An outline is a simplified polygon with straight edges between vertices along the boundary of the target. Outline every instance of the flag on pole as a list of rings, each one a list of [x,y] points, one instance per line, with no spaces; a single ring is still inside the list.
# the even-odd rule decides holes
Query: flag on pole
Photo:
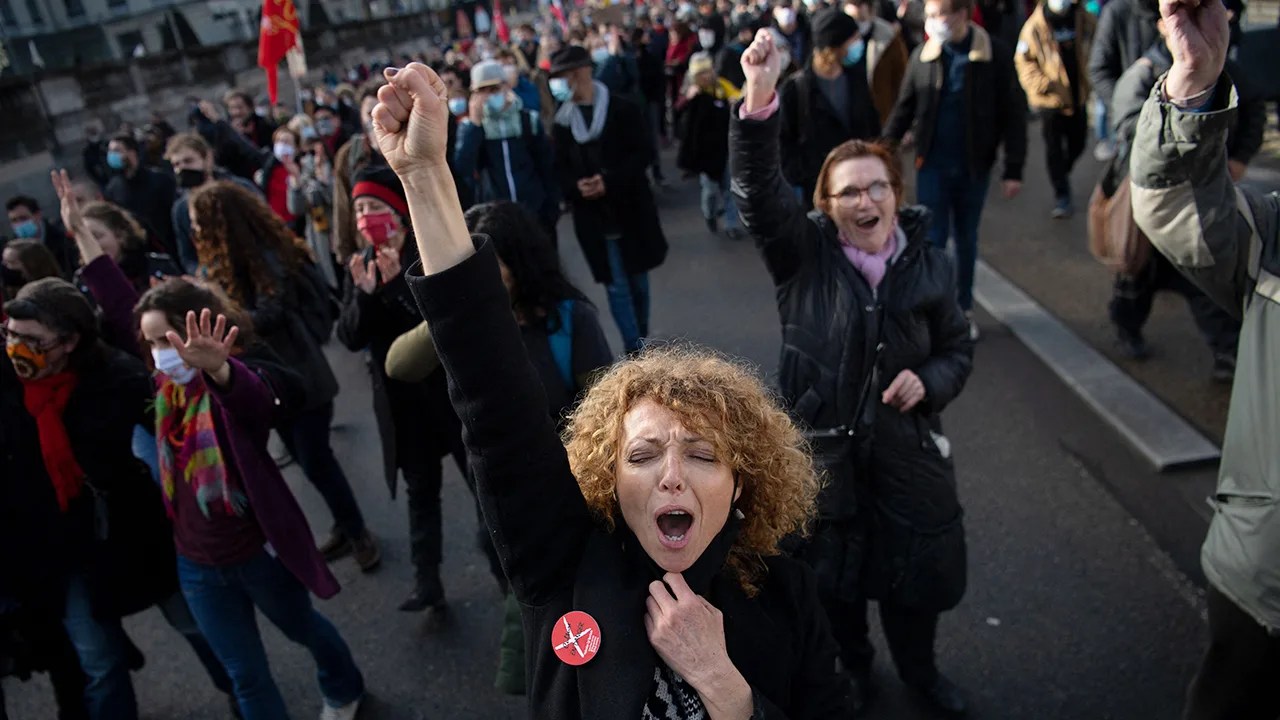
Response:
[[[494,26],[499,39],[504,44],[510,44],[511,33],[502,10],[501,0],[494,0],[493,5]]]
[[[566,34],[568,31],[568,25],[561,0],[551,0],[551,11],[561,27],[562,31]]]
[[[292,0],[264,0],[261,20],[258,59],[259,66],[263,68],[266,74],[269,99],[273,106],[277,101],[278,78],[277,73],[279,62],[284,59],[290,50],[299,44],[298,19],[296,9]]]

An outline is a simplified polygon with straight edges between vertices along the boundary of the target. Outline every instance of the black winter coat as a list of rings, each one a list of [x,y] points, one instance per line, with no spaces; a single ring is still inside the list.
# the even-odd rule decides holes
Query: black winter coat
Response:
[[[117,349],[102,346],[102,356],[90,360],[79,372],[79,381],[62,415],[75,458],[87,476],[83,490],[64,513],[73,568],[85,574],[95,614],[105,618],[118,617],[140,611],[177,591],[176,560],[171,528],[160,492],[145,464],[131,453],[134,426],[155,427],[150,407],[154,396],[153,378],[141,361]]]
[[[398,469],[414,470],[427,462],[436,462],[459,444],[461,425],[449,401],[444,371],[439,368],[420,383],[408,383],[390,378],[385,374],[386,356],[395,339],[422,323],[422,317],[402,273],[369,295],[356,288],[348,272],[345,276],[343,308],[337,325],[337,337],[350,351],[359,352],[367,348],[370,355],[369,369],[373,391],[374,410],[382,443],[385,479],[394,498]],[[418,260],[418,252],[411,236],[406,240],[401,263],[405,268]],[[370,246],[362,252],[361,259],[367,263],[373,259],[373,250]]]
[[[935,564],[945,588],[925,579],[899,593],[958,601],[963,588],[963,534],[949,443],[942,439],[939,413],[960,393],[971,370],[973,349],[966,320],[957,303],[952,265],[943,253],[928,246],[925,234],[929,214],[922,208],[903,208],[898,221],[908,241],[892,262],[878,290],[874,292],[840,249],[835,223],[821,212],[804,213],[779,170],[778,118],[742,122],[735,111],[731,134],[732,184],[744,223],[760,248],[775,285],[783,335],[778,377],[781,392],[798,422],[810,429],[816,460],[830,478],[819,505],[823,520],[855,532],[845,539],[854,546],[814,563],[822,582],[853,596],[859,583],[874,586],[873,596],[883,596],[894,583],[932,561],[916,557],[889,578],[874,569],[861,578],[861,547],[869,530],[874,553],[902,555],[914,552],[923,541],[944,543],[945,558]],[[882,393],[904,369],[916,373],[926,389],[926,400],[906,414],[880,403]]]
[[[966,153],[973,176],[986,176],[995,163],[997,148],[1003,144],[1004,168],[1002,179],[1021,180],[1026,153],[1026,99],[1016,75],[1011,52],[979,26],[973,24],[970,30],[974,35],[966,69],[966,94],[968,145]],[[916,167],[923,165],[929,155],[939,120],[938,109],[944,74],[940,43],[931,39],[913,51],[896,103],[885,126],[885,136],[898,143],[910,129],[914,132],[916,147]]]
[[[422,278],[420,266],[410,269],[409,282],[431,327],[439,355],[449,379],[451,397],[462,421],[483,515],[523,615],[531,718],[637,718],[651,689],[658,658],[648,641],[643,622],[648,584],[656,578],[651,562],[625,528],[606,533],[591,515],[571,471],[536,373],[529,360],[501,281],[493,245],[480,237],[475,255],[445,272]],[[764,559],[767,570],[759,595],[749,599],[735,582],[721,575],[709,548],[690,585],[723,612],[728,656],[754,689],[754,718],[849,718],[848,682],[834,671],[836,649],[809,570],[780,556]],[[592,661],[575,668],[561,662],[549,647],[560,617],[571,609],[587,612],[598,621],[603,641]]]
[[[1088,63],[1089,78],[1097,96],[1110,107],[1116,84],[1123,73],[1148,51],[1160,38],[1157,27],[1159,16],[1158,3],[1154,0],[1112,0],[1102,7]]]
[[[683,106],[679,118],[680,145],[677,156],[677,167],[683,171],[705,174],[718,182],[724,175],[727,164],[729,115],[730,101],[713,93],[702,92]]]
[[[843,75],[848,85],[849,103],[848,116],[841,118],[820,88],[820,81],[811,65],[788,78],[778,89],[781,119],[782,171],[791,184],[803,187],[806,204],[810,202],[822,164],[831,150],[846,141],[853,139],[874,139],[880,135],[880,122],[866,77],[866,68],[864,60],[844,71]]]
[[[570,129],[558,123],[553,128],[556,164],[560,172],[562,194],[572,204],[575,233],[595,279],[598,283],[608,283],[611,279],[605,240],[608,216],[612,216],[614,226],[622,235],[621,248],[624,265],[629,274],[639,274],[656,268],[664,262],[668,248],[646,173],[654,158],[654,147],[649,141],[649,127],[640,108],[625,98],[611,94],[605,125],[600,138],[583,146],[576,142]],[[593,200],[583,198],[577,188],[578,181],[599,174],[604,178],[605,197]]]

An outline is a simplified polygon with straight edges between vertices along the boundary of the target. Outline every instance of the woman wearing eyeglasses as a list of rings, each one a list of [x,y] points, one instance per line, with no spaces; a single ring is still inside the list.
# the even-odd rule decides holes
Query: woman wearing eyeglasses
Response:
[[[957,605],[965,589],[965,544],[950,444],[942,433],[939,414],[960,392],[971,370],[972,350],[967,321],[956,302],[951,262],[926,242],[927,210],[902,206],[903,186],[895,155],[882,144],[853,140],[833,148],[820,169],[813,197],[816,212],[806,215],[781,171],[777,83],[781,55],[766,31],[744,52],[745,98],[732,112],[730,150],[734,190],[744,223],[756,240],[775,284],[783,331],[778,383],[794,417],[808,429],[817,464],[826,471],[828,483],[819,501],[820,522],[800,555],[814,567],[845,667],[854,675],[859,706],[869,697],[872,649],[867,639],[866,599],[878,600],[882,625],[901,678],[933,704],[952,713],[964,712],[964,701],[958,690],[937,671],[933,649],[939,613]]]

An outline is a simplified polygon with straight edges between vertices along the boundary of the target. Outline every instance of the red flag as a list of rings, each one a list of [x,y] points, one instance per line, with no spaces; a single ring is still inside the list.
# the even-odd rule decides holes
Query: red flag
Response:
[[[568,33],[568,25],[562,5],[561,0],[551,0],[551,11],[557,20],[561,27],[563,32]]]
[[[505,20],[500,0],[494,0],[493,7],[494,24],[498,37],[503,44],[509,44],[511,35],[510,30]]]
[[[293,0],[263,0],[258,56],[258,64],[266,72],[268,95],[273,106],[277,100],[277,71],[279,62],[284,59],[288,51],[296,45],[298,38],[298,19]]]

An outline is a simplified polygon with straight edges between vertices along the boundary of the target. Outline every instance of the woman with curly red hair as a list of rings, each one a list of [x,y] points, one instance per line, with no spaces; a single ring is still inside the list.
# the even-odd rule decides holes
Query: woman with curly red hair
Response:
[[[308,402],[296,415],[277,426],[281,439],[330,508],[336,522],[331,536],[320,548],[329,561],[351,553],[366,573],[378,565],[382,554],[367,528],[349,483],[331,448],[329,435],[338,383],[314,333],[303,320],[307,265],[314,262],[307,247],[259,197],[233,183],[220,181],[200,187],[190,196],[189,211],[198,258],[209,279],[219,284],[232,299],[248,311],[259,336],[291,367],[303,375]]]

